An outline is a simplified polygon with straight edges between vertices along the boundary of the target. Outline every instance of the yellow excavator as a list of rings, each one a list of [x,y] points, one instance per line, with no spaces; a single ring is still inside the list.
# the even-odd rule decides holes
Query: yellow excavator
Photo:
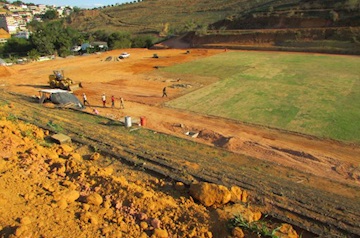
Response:
[[[73,91],[78,88],[81,87],[81,83],[75,83],[72,79],[68,78],[65,77],[64,72],[63,70],[55,70],[54,69],[53,74],[49,75],[49,82],[50,88],[59,88],[64,90]]]

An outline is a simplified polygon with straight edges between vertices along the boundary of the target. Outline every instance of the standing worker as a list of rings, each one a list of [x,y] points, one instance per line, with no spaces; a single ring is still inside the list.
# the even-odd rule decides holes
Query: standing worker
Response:
[[[106,97],[104,93],[102,95],[102,99],[103,107],[106,107]]]
[[[112,108],[116,107],[115,106],[115,98],[113,94],[111,97]]]
[[[125,109],[124,105],[124,101],[122,97],[120,97],[120,110],[121,108]]]
[[[87,104],[90,106],[89,102],[87,101],[87,97],[85,93],[83,93],[83,103],[84,107],[86,103]]]
[[[162,97],[166,96],[167,97],[166,87],[163,88],[163,93]]]

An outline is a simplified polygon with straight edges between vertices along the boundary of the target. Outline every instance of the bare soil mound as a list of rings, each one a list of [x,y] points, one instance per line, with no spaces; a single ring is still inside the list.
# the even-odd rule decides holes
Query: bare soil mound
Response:
[[[0,66],[0,77],[4,77],[13,75],[15,72],[14,70],[6,66]]]
[[[96,152],[91,152],[89,148],[74,144],[68,145],[62,145],[50,144],[44,140],[48,132],[31,125],[9,121],[3,117],[0,121],[0,145],[2,149],[0,154],[3,159],[0,160],[1,181],[0,186],[0,235],[7,238],[12,234],[18,237],[57,237],[61,236],[72,237],[151,237],[172,237],[177,234],[183,237],[192,236],[211,237],[209,214],[204,207],[195,203],[187,197],[184,186],[177,184],[176,196],[172,196],[160,191],[173,187],[170,183],[154,178],[150,178],[115,163],[111,166],[104,166],[99,162],[108,159]]]
[[[226,138],[220,142],[224,148],[228,149],[229,150],[239,150],[243,145],[243,141],[240,140],[240,139],[233,137],[228,137],[230,138]]]
[[[0,157],[0,182],[0,237],[142,237],[164,238],[171,237],[225,237],[229,235],[227,225],[230,219],[239,214],[248,222],[256,222],[262,217],[262,213],[246,204],[248,200],[248,192],[235,186],[230,189],[220,185],[201,182],[192,184],[189,189],[181,182],[174,183],[154,177],[135,169],[130,168],[93,150],[89,146],[73,143],[57,145],[51,142],[49,132],[27,123],[20,122],[15,119],[9,120],[9,112],[13,106],[2,107],[0,123]],[[284,224],[280,226],[276,234],[286,237],[298,237],[296,231],[289,225]],[[235,227],[232,232],[244,234],[240,227]],[[217,210],[206,209],[211,206]],[[194,199],[200,202],[195,204]],[[245,231],[246,235],[253,236]]]

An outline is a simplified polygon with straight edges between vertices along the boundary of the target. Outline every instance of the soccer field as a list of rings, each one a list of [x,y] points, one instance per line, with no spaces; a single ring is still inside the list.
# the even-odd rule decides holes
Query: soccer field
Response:
[[[322,55],[316,54],[289,53],[277,52],[242,52],[229,52],[190,62],[162,69],[167,72],[185,75],[191,80],[191,75],[218,77],[219,81],[192,92],[167,103],[168,106],[206,114],[229,118],[245,122],[263,125],[333,139],[352,142],[360,142],[360,58],[356,56]]]

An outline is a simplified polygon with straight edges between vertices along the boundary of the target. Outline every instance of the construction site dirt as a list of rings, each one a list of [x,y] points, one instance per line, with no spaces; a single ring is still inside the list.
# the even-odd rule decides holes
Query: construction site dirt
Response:
[[[13,114],[24,120],[45,128],[49,121],[66,123],[65,133],[79,142],[92,145],[124,161],[142,165],[146,170],[155,172],[186,184],[196,180],[208,181],[228,186],[237,185],[249,191],[255,197],[254,202],[271,216],[299,227],[320,236],[335,236],[345,235],[356,238],[360,233],[360,171],[359,162],[360,146],[356,144],[348,144],[337,141],[320,139],[312,136],[244,123],[228,119],[200,114],[166,107],[164,103],[198,88],[203,84],[194,84],[190,78],[170,78],[164,73],[158,73],[158,68],[223,53],[223,50],[207,49],[192,49],[190,55],[183,50],[169,49],[165,50],[129,49],[131,58],[107,61],[108,56],[118,56],[123,51],[112,51],[91,55],[64,58],[0,68],[0,87],[2,99],[14,103]],[[68,76],[82,84],[82,87],[73,93],[81,100],[84,92],[90,105],[82,112],[41,106],[33,99],[40,89],[47,87],[47,79],[53,68],[65,70]],[[148,130],[152,133],[161,133],[196,142],[195,146],[185,148],[180,145],[167,145],[167,141],[138,141],[116,130],[125,116],[130,116],[135,120],[146,117],[146,126],[133,128]],[[94,108],[98,113],[97,117],[104,118],[104,124],[93,124],[89,118],[94,117]],[[107,106],[103,107],[101,94],[107,95]],[[209,150],[215,150],[224,156],[211,156]],[[124,98],[125,108],[120,109],[120,97]],[[166,86],[168,97],[162,97],[162,90]],[[115,95],[115,106],[111,107],[111,95]],[[191,137],[187,132],[197,132],[196,136]],[[212,81],[208,79],[204,80],[204,85]],[[73,114],[85,114],[81,118]],[[155,52],[159,57],[153,58]],[[174,88],[169,85],[179,85]]]

